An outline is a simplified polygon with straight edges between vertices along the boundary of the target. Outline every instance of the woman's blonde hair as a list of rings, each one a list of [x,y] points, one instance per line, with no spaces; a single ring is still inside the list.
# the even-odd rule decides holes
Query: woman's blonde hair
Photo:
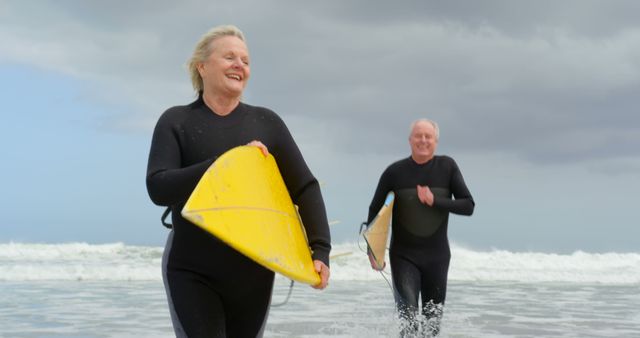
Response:
[[[190,75],[193,88],[198,93],[203,91],[203,81],[197,68],[198,64],[205,62],[213,50],[213,41],[224,36],[233,36],[237,37],[243,41],[245,41],[244,35],[240,29],[232,25],[220,25],[222,26],[217,26],[211,29],[202,36],[198,42],[191,57],[188,62],[188,68]]]

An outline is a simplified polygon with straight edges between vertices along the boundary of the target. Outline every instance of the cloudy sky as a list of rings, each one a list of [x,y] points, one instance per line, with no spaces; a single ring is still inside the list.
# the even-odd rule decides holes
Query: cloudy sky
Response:
[[[499,249],[520,251],[569,252],[639,251],[640,228],[636,215],[640,185],[640,39],[640,4],[636,1],[260,1],[108,1],[0,1],[1,187],[2,216],[0,242],[123,242],[132,244],[163,245],[167,232],[158,221],[163,209],[150,203],[144,183],[148,150],[155,121],[166,108],[191,102],[194,97],[184,65],[200,35],[217,24],[235,24],[245,32],[252,59],[252,75],[244,101],[271,108],[283,117],[322,186],[330,220],[341,221],[331,227],[335,243],[355,241],[380,174],[389,163],[409,155],[408,126],[415,118],[426,117],[439,121],[441,132],[439,152],[455,158],[477,203],[473,217],[451,216],[449,235],[453,243],[480,250]]]

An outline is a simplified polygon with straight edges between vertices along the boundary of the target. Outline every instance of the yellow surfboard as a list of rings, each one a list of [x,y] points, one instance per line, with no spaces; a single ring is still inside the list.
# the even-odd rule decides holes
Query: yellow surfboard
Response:
[[[394,192],[389,192],[385,200],[385,202],[376,216],[371,223],[363,232],[363,236],[368,246],[369,252],[373,257],[378,267],[383,267],[385,263],[385,255],[389,234],[389,227],[391,223],[394,200]]]
[[[229,150],[217,159],[207,170],[192,193],[181,213],[183,217],[217,237],[238,251],[269,269],[299,282],[315,285],[320,282],[320,277],[314,268],[305,232],[296,208],[289,195],[274,158],[270,153],[266,158],[256,146],[241,146]]]

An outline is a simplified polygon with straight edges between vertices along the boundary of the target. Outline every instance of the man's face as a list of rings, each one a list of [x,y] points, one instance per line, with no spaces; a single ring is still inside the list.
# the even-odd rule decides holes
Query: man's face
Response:
[[[436,132],[434,127],[431,123],[423,121],[418,121],[415,125],[409,138],[409,142],[411,147],[412,156],[418,163],[423,163],[429,160],[433,157],[437,147],[438,141],[436,137]]]

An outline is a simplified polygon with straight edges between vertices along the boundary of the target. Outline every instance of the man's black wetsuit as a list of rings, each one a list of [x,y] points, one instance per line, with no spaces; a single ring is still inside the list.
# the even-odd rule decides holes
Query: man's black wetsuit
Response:
[[[372,221],[382,206],[388,192],[393,191],[395,195],[392,224],[392,235],[389,254],[394,288],[394,295],[399,313],[409,324],[403,331],[409,334],[415,334],[420,320],[416,317],[418,310],[418,295],[422,296],[422,312],[430,326],[430,334],[437,334],[446,294],[448,268],[451,255],[447,234],[449,212],[465,215],[472,215],[475,204],[456,163],[452,158],[445,156],[435,156],[425,164],[418,164],[410,157],[398,161],[390,165],[382,174],[369,209],[368,224]],[[416,185],[428,186],[434,194],[434,202],[431,208],[418,200]]]
[[[260,337],[266,323],[274,277],[273,272],[255,263],[182,217],[180,212],[199,180],[215,159],[231,148],[257,140],[261,141],[275,158],[292,200],[297,204],[312,251],[312,257],[329,265],[330,237],[325,208],[318,183],[310,171],[284,122],[271,110],[240,103],[228,116],[219,116],[208,108],[200,95],[199,99],[189,105],[170,108],[160,118],[155,128],[150,151],[146,181],[149,194],[154,204],[171,207],[173,228],[168,238],[163,259],[163,276],[173,323],[177,337]]]

